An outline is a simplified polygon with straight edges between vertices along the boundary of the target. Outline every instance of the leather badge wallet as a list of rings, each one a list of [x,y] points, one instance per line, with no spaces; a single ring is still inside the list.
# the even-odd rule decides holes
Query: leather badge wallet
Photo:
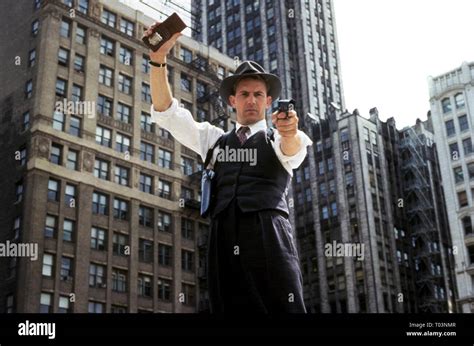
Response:
[[[163,22],[156,27],[151,35],[143,35],[142,40],[151,50],[156,51],[168,40],[176,33],[180,32],[186,28],[186,25],[176,13],[174,13],[170,16]]]

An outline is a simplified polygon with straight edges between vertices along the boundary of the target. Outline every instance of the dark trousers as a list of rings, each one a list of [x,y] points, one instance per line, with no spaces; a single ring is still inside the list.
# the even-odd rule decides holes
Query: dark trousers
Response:
[[[270,313],[306,313],[303,299],[302,278],[295,241],[292,236],[291,225],[284,212],[273,210],[267,210],[256,212],[242,213],[235,200],[225,210],[212,219],[208,253],[208,278],[211,313],[247,313],[251,312]]]

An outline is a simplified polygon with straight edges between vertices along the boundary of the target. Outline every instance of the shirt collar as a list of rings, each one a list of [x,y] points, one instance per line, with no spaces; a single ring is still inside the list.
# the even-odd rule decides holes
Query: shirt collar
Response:
[[[250,130],[250,132],[249,137],[259,131],[268,129],[267,128],[266,118],[261,120],[249,125],[244,125],[247,126],[248,126]],[[237,122],[236,123],[236,132],[238,131],[240,127],[244,126]]]

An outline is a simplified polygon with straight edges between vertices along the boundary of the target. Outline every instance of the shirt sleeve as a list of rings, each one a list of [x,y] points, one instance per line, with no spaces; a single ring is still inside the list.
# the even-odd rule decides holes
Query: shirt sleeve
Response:
[[[295,154],[291,156],[288,156],[282,153],[280,146],[281,142],[281,136],[276,129],[274,135],[274,149],[277,156],[285,168],[288,167],[292,170],[298,168],[304,160],[306,156],[307,152],[307,147],[313,144],[312,140],[302,131],[298,129],[298,134],[301,141],[301,145],[299,151]]]
[[[200,155],[204,162],[208,150],[224,132],[221,128],[212,125],[208,122],[196,122],[190,112],[183,107],[180,107],[177,99],[173,98],[171,106],[166,110],[162,112],[156,111],[152,104],[150,114],[154,123],[168,131],[169,131],[174,138],[183,145],[189,148]]]

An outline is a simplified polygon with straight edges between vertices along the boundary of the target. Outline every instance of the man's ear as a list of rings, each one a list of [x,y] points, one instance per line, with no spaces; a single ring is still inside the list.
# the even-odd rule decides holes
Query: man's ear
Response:
[[[234,95],[230,95],[229,98],[230,105],[234,108],[235,108],[235,97]]]
[[[272,102],[273,101],[271,96],[267,96],[267,100],[265,101],[267,101],[267,105],[266,109],[267,109],[271,108]]]

